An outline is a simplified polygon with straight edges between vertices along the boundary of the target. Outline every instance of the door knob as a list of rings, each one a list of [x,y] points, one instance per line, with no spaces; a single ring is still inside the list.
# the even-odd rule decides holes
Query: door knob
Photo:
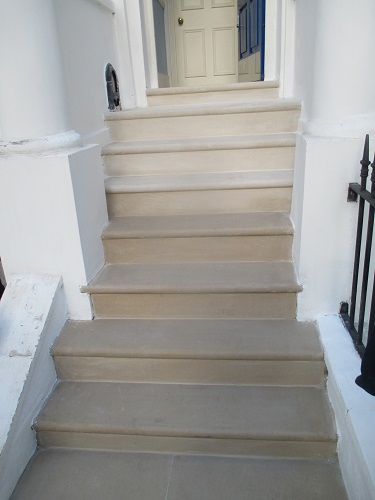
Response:
[[[184,18],[180,17],[178,19],[178,23],[179,25],[183,25],[184,20],[182,19]]]

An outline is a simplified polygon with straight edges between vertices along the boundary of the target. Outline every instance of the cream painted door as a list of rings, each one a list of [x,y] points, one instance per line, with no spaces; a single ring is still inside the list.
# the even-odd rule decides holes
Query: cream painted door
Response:
[[[188,86],[212,84],[228,84],[237,82],[238,67],[237,58],[238,51],[237,30],[237,0],[172,0],[174,4],[174,17],[173,22],[175,34],[175,43],[178,86]]]

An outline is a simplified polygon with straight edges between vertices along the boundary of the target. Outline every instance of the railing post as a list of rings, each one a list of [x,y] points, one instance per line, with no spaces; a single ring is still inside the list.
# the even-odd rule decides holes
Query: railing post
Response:
[[[375,333],[374,329],[375,313],[375,306],[374,302],[375,296],[375,275],[374,277],[373,290],[371,300],[371,306],[367,344],[362,358],[361,369],[361,375],[356,378],[356,383],[367,392],[375,397]],[[367,273],[364,280],[362,288],[362,294],[366,298],[368,278],[368,270],[371,253],[372,236],[374,220],[374,208],[371,204],[369,213],[368,228],[364,269],[365,274],[367,265]],[[360,314],[359,335],[361,335],[363,328],[365,303],[367,299],[361,297],[361,307]],[[371,166],[373,170],[371,177],[372,184],[371,187],[371,196],[375,199],[375,155],[374,160]]]
[[[349,319],[351,328],[354,328],[354,321],[356,304],[359,268],[360,259],[363,224],[365,201],[362,197],[360,197],[359,204],[356,241],[354,265],[353,268],[353,276],[351,296]],[[360,162],[362,166],[361,171],[361,190],[366,190],[366,186],[370,163],[369,156],[369,135],[367,134],[366,136],[362,161]],[[354,199],[352,194],[349,188],[348,201],[356,200],[356,195]]]
[[[358,329],[358,341],[362,343],[363,335],[364,321],[366,302],[367,297],[368,279],[371,254],[373,233],[374,221],[374,207],[369,204],[368,226],[367,227],[366,243],[364,260],[361,292],[359,316]],[[375,157],[371,167],[372,167],[371,182],[371,197],[375,200]]]

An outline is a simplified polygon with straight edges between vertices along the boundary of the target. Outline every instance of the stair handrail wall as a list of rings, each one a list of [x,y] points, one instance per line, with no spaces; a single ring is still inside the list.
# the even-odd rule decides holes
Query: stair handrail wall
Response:
[[[371,395],[375,396],[375,274],[372,269],[371,263],[375,210],[375,156],[371,164],[369,153],[369,135],[366,135],[360,173],[361,183],[349,183],[347,202],[355,202],[359,199],[357,227],[350,306],[346,302],[342,303],[340,313],[353,340],[355,346],[362,359],[361,368],[361,374],[356,379],[356,383]],[[370,165],[372,170],[370,180],[371,184],[370,191],[366,189]],[[374,274],[372,284],[368,282],[370,273]],[[368,322],[367,339],[365,333],[366,318]]]

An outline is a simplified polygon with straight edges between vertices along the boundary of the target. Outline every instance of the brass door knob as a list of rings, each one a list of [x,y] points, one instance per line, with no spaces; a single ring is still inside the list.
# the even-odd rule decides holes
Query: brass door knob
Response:
[[[179,25],[183,25],[184,20],[182,19],[184,18],[180,17],[178,19],[178,23]]]

